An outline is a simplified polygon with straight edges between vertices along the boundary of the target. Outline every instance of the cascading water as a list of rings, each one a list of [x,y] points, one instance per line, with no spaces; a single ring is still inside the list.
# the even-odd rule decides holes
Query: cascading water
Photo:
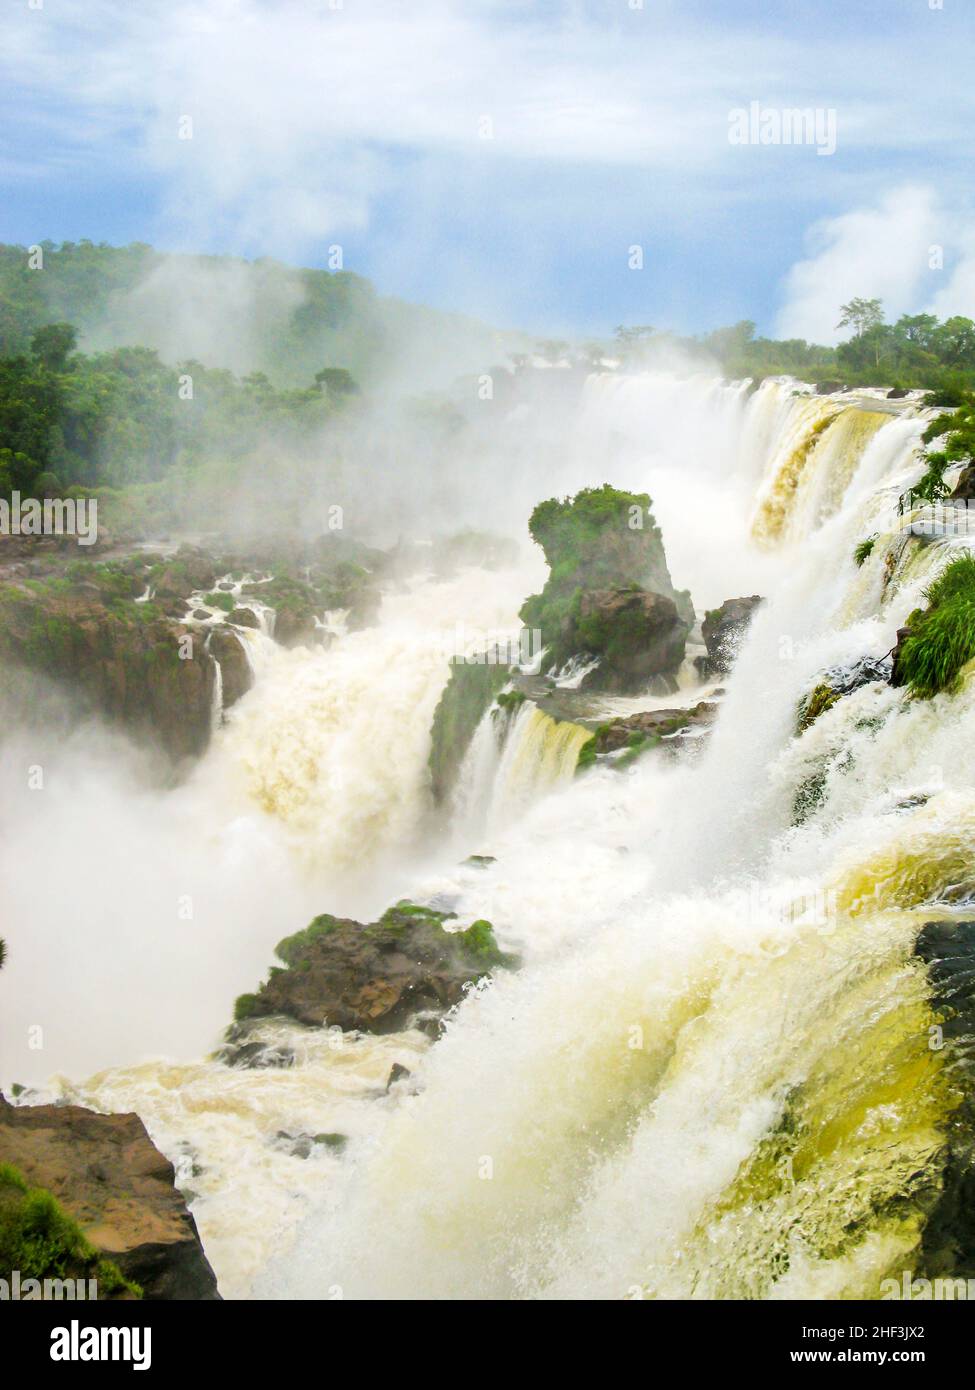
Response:
[[[428,837],[425,761],[431,715],[447,672],[431,632],[482,609],[484,577],[389,599],[379,630],[341,637],[324,653],[277,653],[232,716],[192,787],[197,799],[220,786],[226,827],[251,816],[290,864],[328,861],[332,882],[311,874],[319,911],[437,894],[465,920],[486,916],[523,964],[469,995],[433,1048],[416,1033],[379,1039],[302,1036],[304,1052],[286,1074],[232,1072],[218,1063],[145,1063],[59,1088],[95,1106],[136,1108],[173,1159],[200,1160],[194,1213],[227,1293],[350,1298],[876,1297],[880,1279],[914,1264],[923,1214],[941,1183],[943,1123],[954,1101],[939,1053],[928,1046],[932,1017],[926,977],[910,950],[925,904],[975,887],[969,844],[975,823],[974,687],[921,703],[877,682],[842,700],[796,738],[796,709],[822,670],[883,652],[957,541],[909,537],[896,523],[896,497],[921,472],[916,453],[925,419],[769,381],[758,390],[662,377],[591,380],[555,492],[610,479],[651,492],[677,587],[689,587],[700,605],[741,593],[766,593],[729,680],[720,716],[702,757],[683,765],[645,758],[626,770],[571,775],[584,729],[552,721],[533,706],[481,722],[463,769],[454,810],[484,865],[458,865],[457,841]],[[346,1154],[296,1158],[274,1137],[281,1131],[335,1129],[351,1137]],[[418,1090],[378,1095],[392,1059],[410,1066]],[[531,586],[518,575],[495,605],[507,624]],[[346,875],[384,861],[381,881],[366,888]],[[853,546],[873,532],[879,536],[863,568],[853,565]],[[294,889],[288,917],[262,938],[266,945],[294,926]],[[818,791],[799,818],[796,796],[813,781]]]

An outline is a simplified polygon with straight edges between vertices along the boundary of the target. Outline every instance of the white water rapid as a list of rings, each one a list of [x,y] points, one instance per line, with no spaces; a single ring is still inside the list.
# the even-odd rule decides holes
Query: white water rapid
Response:
[[[22,786],[22,767],[51,760],[43,807],[22,791],[1,825],[4,935],[25,943],[7,967],[14,1002],[0,1023],[5,1077],[103,1109],[135,1109],[181,1172],[224,1296],[395,1298],[875,1297],[880,1279],[911,1265],[920,1227],[910,1196],[923,1180],[937,1182],[947,1095],[938,1055],[928,1047],[928,985],[910,950],[924,915],[945,915],[975,881],[975,684],[921,703],[880,682],[861,687],[796,737],[796,708],[825,668],[888,652],[927,584],[962,540],[909,538],[898,525],[896,498],[922,472],[917,450],[926,419],[911,401],[814,395],[787,381],[747,387],[662,375],[592,378],[565,433],[563,471],[540,482],[536,500],[605,481],[650,492],[676,587],[690,589],[699,613],[731,596],[765,594],[729,678],[718,721],[699,759],[676,763],[646,755],[623,772],[601,767],[572,776],[583,732],[527,706],[478,728],[447,827],[431,807],[427,768],[431,718],[448,673],[442,634],[459,622],[481,629],[513,628],[520,603],[544,578],[537,556],[523,570],[423,580],[386,597],[378,625],[314,651],[272,651],[187,786],[149,795],[115,742],[89,734],[60,749],[17,740],[3,747],[5,785]],[[277,1031],[299,1054],[294,1068],[246,1072],[207,1059],[240,991],[256,987],[277,940],[323,910],[369,918],[402,897],[448,901],[463,923],[486,917],[522,964],[469,995],[434,1046],[417,1032],[379,1038]],[[347,1148],[296,1157],[280,1133],[343,1132]],[[852,559],[858,541],[879,535],[862,569]],[[414,1074],[385,1093],[393,1061]],[[804,819],[793,808],[810,784],[817,793]],[[47,851],[57,852],[58,877],[41,873]],[[703,693],[691,685],[673,699],[693,705]],[[43,1026],[43,1050],[31,1050],[31,1026]]]

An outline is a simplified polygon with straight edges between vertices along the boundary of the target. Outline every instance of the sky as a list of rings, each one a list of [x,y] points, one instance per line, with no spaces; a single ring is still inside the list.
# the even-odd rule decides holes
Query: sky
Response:
[[[765,333],[835,343],[839,305],[856,294],[883,297],[889,318],[904,312],[975,313],[975,84],[971,80],[975,9],[967,0],[227,0],[6,0],[0,19],[0,241],[145,241],[164,249],[230,253],[324,267],[340,246],[343,267],[370,277],[381,291],[547,335],[604,336],[621,322],[695,333],[748,317]],[[795,143],[784,141],[781,112],[808,109],[817,119]]]

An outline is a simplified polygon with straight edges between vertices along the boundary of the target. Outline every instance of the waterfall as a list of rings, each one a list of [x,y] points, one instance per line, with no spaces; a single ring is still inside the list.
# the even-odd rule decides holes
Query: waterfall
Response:
[[[975,877],[968,847],[975,816],[974,690],[922,704],[882,685],[866,686],[796,739],[794,709],[823,666],[884,649],[948,547],[935,541],[922,567],[898,584],[896,570],[914,563],[901,549],[893,581],[869,611],[851,550],[866,521],[882,513],[894,529],[892,481],[919,471],[915,452],[923,421],[891,418],[844,424],[834,448],[812,450],[804,467],[827,472],[810,489],[801,545],[791,541],[790,569],[746,639],[711,746],[699,765],[675,770],[640,764],[627,779],[600,770],[563,792],[557,857],[545,833],[560,798],[522,825],[532,850],[499,865],[484,895],[518,913],[528,964],[469,1000],[423,1065],[421,1094],[394,1117],[383,1144],[262,1282],[264,1291],[320,1294],[338,1283],[347,1297],[874,1297],[885,1274],[913,1266],[924,1207],[941,1182],[944,1123],[953,1103],[939,1053],[928,1047],[932,1018],[927,983],[910,950],[924,901]],[[836,402],[801,400],[778,416],[764,475],[772,485],[820,421],[842,418]],[[578,896],[595,919],[553,951],[532,952],[532,930]],[[619,895],[608,849],[596,860],[590,850],[610,815],[617,851],[649,860],[645,890]],[[817,813],[799,827],[790,818],[796,784],[829,749],[837,750]],[[536,713],[522,713],[526,733],[542,736]],[[601,873],[604,903],[594,908],[593,872]],[[799,526],[781,528],[786,550]]]
[[[214,732],[221,727],[223,716],[223,674],[220,662],[215,658],[211,656],[214,672],[214,679],[211,714],[211,727]]]
[[[420,1298],[877,1298],[881,1279],[918,1267],[922,1225],[944,1182],[946,1121],[956,1100],[943,1053],[930,1045],[934,1020],[928,978],[911,948],[923,920],[959,913],[975,890],[975,682],[923,702],[879,681],[862,686],[797,735],[796,709],[826,668],[884,654],[932,579],[965,540],[911,537],[897,517],[897,499],[920,474],[919,443],[929,415],[908,402],[815,395],[796,382],[740,383],[650,374],[589,379],[577,414],[564,422],[562,466],[538,497],[608,480],[650,492],[676,586],[690,588],[698,609],[740,594],[763,593],[701,757],[683,764],[646,755],[624,771],[602,766],[574,775],[586,729],[526,705],[482,719],[460,771],[449,836],[432,812],[427,764],[431,715],[450,669],[441,638],[458,621],[507,628],[538,575],[475,572],[386,594],[377,628],[336,635],[327,649],[271,652],[254,690],[231,711],[190,787],[168,811],[163,848],[180,875],[153,879],[153,899],[169,900],[196,871],[233,913],[185,939],[154,920],[153,1011],[126,953],[132,905],[111,923],[111,968],[139,982],[119,1007],[136,1040],[114,1069],[53,1087],[90,1105],[137,1109],[173,1161],[200,1160],[194,1215],[226,1288],[273,1297]],[[468,995],[433,1046],[417,1033],[349,1040],[334,1053],[323,1035],[288,1033],[298,1062],[274,1078],[184,1056],[179,1062],[139,1060],[167,1050],[159,1021],[189,980],[215,1040],[231,988],[253,987],[276,939],[314,911],[371,911],[405,895],[447,901],[463,921],[485,916],[523,963]],[[279,1130],[348,1132],[348,1153],[300,1163],[280,1149]],[[70,795],[89,900],[111,904],[115,858],[103,874]],[[62,825],[26,819],[0,853],[50,842]],[[74,899],[79,946],[63,945],[72,991],[93,930]],[[417,1094],[384,1095],[392,1060],[410,1066]],[[196,977],[221,978],[221,961],[232,980],[208,1005]],[[45,1014],[75,1016],[52,984]],[[144,804],[139,823],[151,840],[158,809]],[[874,550],[858,569],[853,548],[875,534]],[[141,1036],[137,1016],[151,1013],[157,1030]],[[47,919],[31,897],[42,943]],[[31,1020],[20,1009],[10,1039]]]
[[[567,720],[555,721],[531,703],[527,702],[512,716],[495,709],[489,710],[481,720],[463,764],[453,805],[455,822],[465,835],[492,833],[520,815],[540,797],[573,780],[580,748],[592,735],[586,728]]]

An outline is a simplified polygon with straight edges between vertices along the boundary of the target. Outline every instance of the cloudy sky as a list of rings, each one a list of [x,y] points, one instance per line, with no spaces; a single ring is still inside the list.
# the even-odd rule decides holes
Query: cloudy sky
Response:
[[[605,333],[622,321],[697,332],[748,316],[770,333],[833,341],[838,304],[853,294],[882,295],[889,311],[975,312],[975,194],[972,189],[975,89],[970,72],[975,13],[971,0],[193,0],[5,0],[0,27],[0,240],[29,244],[45,239],[142,240],[169,249],[231,252],[324,266],[330,245],[342,245],[345,267],[372,277],[381,290],[542,332]],[[815,144],[731,144],[729,113],[757,102],[765,113],[798,107],[836,113],[836,152],[820,155]],[[643,269],[631,269],[632,247],[642,248]]]

